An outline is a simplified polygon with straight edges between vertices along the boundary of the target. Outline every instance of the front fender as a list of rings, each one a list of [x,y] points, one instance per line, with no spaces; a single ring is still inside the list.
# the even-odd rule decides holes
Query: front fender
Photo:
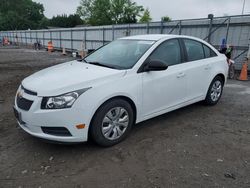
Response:
[[[137,120],[139,116],[140,118],[141,96],[141,82],[140,78],[141,76],[140,74],[136,74],[127,77],[119,78],[119,80],[114,80],[111,82],[104,84],[94,86],[90,89],[81,95],[77,100],[73,106],[84,113],[84,120],[85,124],[89,126],[94,115],[100,106],[106,102],[107,101],[115,97],[125,97],[130,99],[134,104],[136,108]]]

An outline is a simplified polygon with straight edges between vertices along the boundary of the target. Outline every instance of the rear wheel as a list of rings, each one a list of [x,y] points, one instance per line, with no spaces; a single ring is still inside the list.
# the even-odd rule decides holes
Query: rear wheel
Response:
[[[222,78],[220,76],[216,76],[213,80],[210,85],[206,96],[205,103],[208,105],[213,105],[217,104],[221,97],[223,90],[224,83]]]
[[[115,99],[107,102],[102,105],[97,111],[92,121],[90,129],[90,134],[93,140],[98,144],[102,146],[111,146],[116,144],[120,142],[126,138],[130,131],[133,123],[134,121],[134,115],[133,110],[130,104],[124,100],[120,99]]]

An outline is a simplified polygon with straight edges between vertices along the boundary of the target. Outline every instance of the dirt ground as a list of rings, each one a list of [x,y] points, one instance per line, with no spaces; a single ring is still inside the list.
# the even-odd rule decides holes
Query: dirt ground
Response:
[[[13,102],[16,90],[22,79],[36,71],[55,64],[67,61],[73,58],[63,56],[59,53],[48,54],[47,52],[24,49],[14,49],[0,48],[0,187],[84,187],[103,188],[124,187],[192,187],[233,187],[237,188],[250,187],[250,82],[229,81],[225,88],[223,96],[219,104],[213,107],[208,107],[198,103],[144,122],[135,126],[130,135],[125,141],[113,147],[107,148],[101,148],[90,142],[76,145],[61,145],[48,143],[28,135],[18,127],[12,111]]]

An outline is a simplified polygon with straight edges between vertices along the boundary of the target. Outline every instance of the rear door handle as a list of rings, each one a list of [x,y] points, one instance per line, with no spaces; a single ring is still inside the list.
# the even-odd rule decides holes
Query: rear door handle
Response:
[[[177,78],[181,78],[185,76],[185,73],[179,73],[177,76]]]

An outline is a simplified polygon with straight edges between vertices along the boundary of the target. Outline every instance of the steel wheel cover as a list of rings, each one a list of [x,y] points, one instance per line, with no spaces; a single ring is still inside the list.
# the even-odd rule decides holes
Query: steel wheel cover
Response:
[[[104,117],[103,121],[102,122],[102,133],[105,138],[109,140],[115,140],[119,138],[123,135],[127,128],[129,124],[129,115],[126,109],[122,107],[115,107],[108,111]]]
[[[215,102],[220,98],[222,91],[222,85],[220,81],[218,79],[217,82],[216,80],[212,86],[210,96],[211,96],[211,100]]]

